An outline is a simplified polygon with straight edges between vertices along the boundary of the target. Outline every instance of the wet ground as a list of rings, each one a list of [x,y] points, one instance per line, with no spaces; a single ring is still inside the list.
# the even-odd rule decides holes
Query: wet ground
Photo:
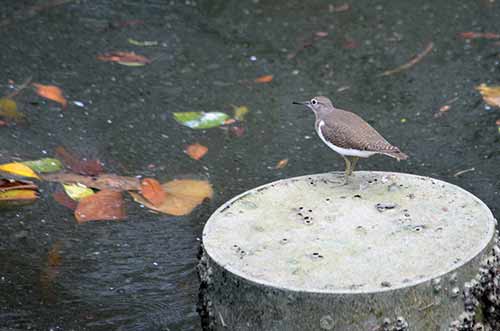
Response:
[[[366,119],[389,140],[411,156],[408,161],[398,163],[381,155],[359,162],[360,170],[391,170],[435,177],[461,186],[481,198],[499,216],[500,133],[496,124],[500,111],[486,107],[475,87],[482,83],[499,85],[500,45],[492,39],[465,40],[457,34],[468,31],[499,33],[500,3],[494,0],[456,1],[300,1],[103,1],[2,1],[0,17],[1,62],[0,81],[1,94],[9,94],[9,80],[20,83],[29,77],[35,82],[60,86],[70,102],[66,110],[27,91],[15,97],[28,123],[0,127],[0,162],[35,159],[52,155],[55,148],[62,145],[82,155],[103,161],[108,172],[153,177],[163,181],[180,177],[208,178],[215,188],[216,197],[187,217],[173,217],[153,214],[133,203],[127,203],[128,220],[117,222],[95,222],[77,225],[71,212],[50,198],[56,184],[42,183],[41,199],[32,206],[0,212],[0,330],[200,330],[200,322],[196,310],[198,286],[196,268],[199,239],[204,222],[216,207],[238,193],[276,179],[343,169],[343,160],[322,144],[313,131],[313,115],[290,102],[322,94],[330,96],[338,107],[353,110]],[[232,105],[245,105],[250,108],[241,137],[220,128],[198,131],[182,126],[173,120],[172,111],[232,111]],[[98,61],[95,55],[116,51],[133,51],[153,59],[153,63],[139,68]],[[183,151],[186,145],[198,142],[210,148],[208,153],[200,162],[189,158]],[[433,42],[433,49],[413,66],[391,75],[379,74],[408,62]],[[62,257],[56,272],[48,272],[48,253],[56,246]],[[130,45],[128,38],[158,42],[157,46],[146,47]],[[272,83],[253,83],[254,78],[273,74]],[[275,170],[277,161],[288,158],[288,166]],[[451,107],[445,113],[438,110],[447,103]],[[76,106],[72,101],[81,101],[85,107]]]

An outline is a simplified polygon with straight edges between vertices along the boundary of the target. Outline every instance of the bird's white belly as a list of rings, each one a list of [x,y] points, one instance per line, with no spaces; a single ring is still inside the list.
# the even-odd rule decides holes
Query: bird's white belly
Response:
[[[365,151],[353,149],[348,149],[337,146],[333,144],[326,140],[321,131],[321,128],[324,124],[323,120],[319,122],[319,123],[317,132],[322,141],[330,148],[336,152],[342,155],[347,156],[353,156],[367,158],[377,153],[375,152]]]

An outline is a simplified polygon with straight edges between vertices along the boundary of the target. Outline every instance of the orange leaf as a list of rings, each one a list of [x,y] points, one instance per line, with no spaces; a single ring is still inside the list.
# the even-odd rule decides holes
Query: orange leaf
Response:
[[[126,218],[125,208],[122,194],[119,192],[107,190],[102,190],[93,195],[87,197],[80,200],[74,214],[78,223],[81,223],[89,221],[106,220],[120,220]]]
[[[281,169],[287,166],[288,162],[288,159],[283,159],[279,161],[278,161],[276,165],[275,164],[275,169]]]
[[[139,55],[133,52],[116,51],[114,52],[107,53],[97,56],[97,60],[104,61],[116,62],[127,65],[142,65],[149,64],[153,61],[141,55]]]
[[[36,93],[41,96],[43,97],[59,103],[64,107],[62,108],[66,108],[68,102],[67,101],[64,97],[62,93],[62,91],[59,87],[51,85],[44,85],[36,83],[33,83],[33,85],[36,89]]]
[[[151,204],[140,195],[134,192],[129,192],[136,202],[140,203],[153,210],[164,213],[177,216],[187,215],[207,198],[210,199],[213,195],[213,189],[208,181],[183,179],[185,180],[174,180],[161,185],[166,192],[168,196],[161,205],[157,207]]]
[[[200,160],[208,151],[208,148],[198,143],[188,145],[185,151],[190,157],[196,160]]]
[[[273,75],[266,75],[259,77],[254,80],[257,83],[268,83],[272,81],[273,79]]]
[[[161,205],[166,199],[167,195],[165,191],[157,180],[150,178],[145,178],[141,183],[141,193],[149,202],[155,206]]]

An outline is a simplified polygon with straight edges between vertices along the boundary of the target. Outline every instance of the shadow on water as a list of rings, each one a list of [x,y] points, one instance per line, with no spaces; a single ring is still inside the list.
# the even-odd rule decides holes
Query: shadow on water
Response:
[[[0,330],[200,330],[196,307],[198,287],[196,268],[199,239],[204,222],[218,205],[240,192],[276,179],[343,168],[343,160],[325,147],[313,132],[313,115],[290,103],[321,94],[329,95],[337,106],[357,112],[410,156],[410,160],[398,163],[380,156],[360,162],[359,169],[400,171],[435,177],[459,185],[485,201],[497,216],[499,211],[500,135],[495,122],[500,117],[498,110],[487,109],[474,87],[482,83],[499,84],[500,61],[498,44],[491,40],[465,41],[456,34],[467,31],[499,32],[500,4],[494,1],[401,1],[397,2],[367,1],[325,3],[321,1],[157,1],[27,1],[5,2],[0,18],[0,36],[2,44],[0,75],[2,92],[8,91],[8,79],[20,82],[31,76],[33,81],[61,86],[69,100],[82,101],[84,108],[70,104],[67,111],[30,93],[19,94],[17,100],[29,123],[0,127],[0,161],[27,160],[52,155],[55,148],[64,144],[82,155],[102,160],[110,173],[153,177],[162,181],[180,176],[208,177],[217,192],[215,198],[188,216],[175,218],[151,213],[132,203],[127,203],[128,220],[120,222],[95,222],[77,225],[71,213],[50,198],[56,184],[41,183],[41,199],[32,206],[2,212],[0,242]],[[241,138],[219,128],[197,131],[179,125],[172,118],[173,111],[232,111],[232,104],[251,108]],[[115,50],[135,51],[155,60],[150,65],[134,68],[96,61],[96,55]],[[385,78],[378,75],[409,61],[432,41],[435,47],[417,65]],[[209,153],[200,161],[191,160],[182,150],[195,141],[209,147]],[[62,260],[57,269],[50,266],[47,254],[56,244]],[[144,47],[129,45],[128,39],[159,41],[156,47]],[[271,84],[254,84],[253,78],[274,74]],[[280,159],[290,160],[284,169],[273,168]],[[452,101],[449,111],[438,115],[440,107]]]

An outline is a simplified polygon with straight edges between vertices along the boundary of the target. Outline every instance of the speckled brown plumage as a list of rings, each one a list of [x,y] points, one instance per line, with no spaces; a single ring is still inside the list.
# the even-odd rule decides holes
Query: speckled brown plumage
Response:
[[[316,130],[321,120],[326,124],[321,127],[321,132],[326,139],[334,145],[343,148],[374,152],[388,155],[398,159],[406,159],[407,155],[401,152],[398,147],[393,146],[384,138],[370,125],[360,117],[354,113],[339,109],[335,109],[327,116],[316,120]]]

